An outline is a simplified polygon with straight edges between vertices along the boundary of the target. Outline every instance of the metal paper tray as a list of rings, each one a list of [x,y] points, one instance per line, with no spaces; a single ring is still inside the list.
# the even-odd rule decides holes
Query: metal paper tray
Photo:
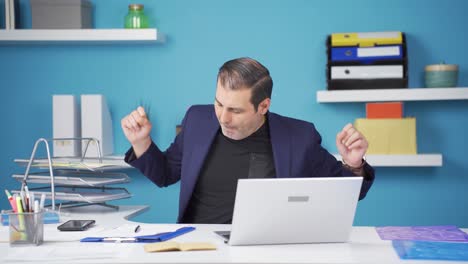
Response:
[[[123,157],[118,156],[116,157],[106,157],[102,158],[102,162],[97,158],[87,158],[82,161],[80,157],[60,158],[52,158],[52,167],[55,169],[79,170],[98,171],[109,171],[116,170],[131,169],[132,167],[123,160]],[[33,160],[32,167],[42,169],[48,169],[49,167],[48,158],[39,158]],[[21,166],[27,166],[29,162],[29,159],[15,159],[14,162]]]
[[[63,170],[55,170],[54,173],[54,183],[57,185],[80,186],[99,187],[107,185],[114,184],[125,183],[130,182],[130,178],[126,174],[122,173],[112,173],[108,172],[96,173],[84,171],[83,172],[79,172]],[[51,184],[51,178],[49,172],[42,172],[30,173],[27,180],[28,183],[47,184]],[[20,182],[24,180],[24,175],[20,174],[14,174],[11,176]]]
[[[92,203],[103,203],[103,202],[121,199],[130,198],[131,194],[124,188],[91,188],[81,187],[73,188],[60,186],[56,186],[55,191],[55,200]],[[51,200],[52,198],[52,194],[50,190],[45,191],[41,190],[42,188],[35,189],[30,189],[30,193],[34,193],[34,197],[40,197],[43,193],[46,195],[46,199]],[[11,192],[19,194],[21,192],[18,190],[14,190]]]

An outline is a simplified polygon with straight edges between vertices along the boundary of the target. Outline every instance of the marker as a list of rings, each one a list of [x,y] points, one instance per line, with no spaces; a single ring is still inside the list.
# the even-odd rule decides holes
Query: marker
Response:
[[[34,205],[35,201],[35,197],[34,192],[31,192],[30,195],[30,212],[35,212]]]
[[[36,200],[34,202],[34,213],[38,213],[39,211],[39,202],[40,201]]]
[[[24,212],[22,206],[22,202],[20,197],[16,197],[17,209],[19,225],[21,231],[20,232],[20,236],[22,240],[27,239],[27,237],[25,231],[25,220],[22,214]]]
[[[24,211],[23,209],[21,197],[16,197],[17,211],[17,213],[23,213]]]
[[[13,198],[9,192],[7,192],[9,191],[5,189],[5,194],[6,192],[7,197],[12,208],[14,213],[18,212],[17,211],[16,206],[16,200],[13,200]]]
[[[43,194],[42,192],[40,200],[39,209],[42,211],[44,209],[45,199],[46,196],[44,192]]]
[[[22,206],[22,211],[20,212],[18,207],[17,210],[18,208],[18,213],[22,213],[25,212],[26,208],[27,210],[26,203],[26,199],[25,194],[23,190],[21,190],[20,193],[20,200],[19,200]]]

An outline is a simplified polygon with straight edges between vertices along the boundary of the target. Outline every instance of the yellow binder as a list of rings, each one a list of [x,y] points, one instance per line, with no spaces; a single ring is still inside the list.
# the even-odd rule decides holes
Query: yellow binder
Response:
[[[344,46],[350,46],[371,47],[377,45],[382,45],[403,44],[403,39],[402,32],[396,31],[389,32],[373,32],[351,33],[335,33],[331,35],[331,44],[333,47]]]
[[[416,118],[405,118],[397,119],[393,118],[371,119],[360,118],[355,120],[355,128],[361,132],[366,138],[369,143],[367,154],[417,154],[416,133]]]

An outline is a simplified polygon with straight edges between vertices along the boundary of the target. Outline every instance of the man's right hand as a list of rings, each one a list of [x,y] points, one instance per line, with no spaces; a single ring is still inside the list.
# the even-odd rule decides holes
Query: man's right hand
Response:
[[[133,148],[136,157],[139,158],[150,146],[152,141],[150,135],[152,125],[147,116],[143,107],[139,106],[139,107],[121,120],[121,126],[126,137],[131,144]]]

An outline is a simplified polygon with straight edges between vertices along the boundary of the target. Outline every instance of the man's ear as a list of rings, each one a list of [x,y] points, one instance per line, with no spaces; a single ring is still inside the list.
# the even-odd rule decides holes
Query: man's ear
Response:
[[[261,101],[258,107],[258,111],[262,114],[265,115],[268,111],[271,103],[271,99],[269,98],[264,99],[262,102]]]

